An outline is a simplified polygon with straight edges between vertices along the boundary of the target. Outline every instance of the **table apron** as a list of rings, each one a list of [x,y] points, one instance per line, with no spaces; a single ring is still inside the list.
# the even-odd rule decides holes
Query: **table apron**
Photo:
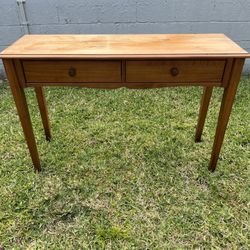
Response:
[[[176,86],[208,86],[226,87],[229,80],[234,59],[230,58],[214,59],[210,58],[206,59],[115,59],[105,60],[99,59],[91,60],[69,59],[12,59],[15,66],[19,82],[22,87],[53,86],[62,86],[107,89],[113,89],[122,87],[133,88],[156,88]]]

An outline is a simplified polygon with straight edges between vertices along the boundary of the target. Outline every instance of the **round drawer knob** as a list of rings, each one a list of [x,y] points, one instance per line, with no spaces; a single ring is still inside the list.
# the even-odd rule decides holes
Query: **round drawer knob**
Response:
[[[171,68],[170,72],[173,77],[174,75],[174,77],[179,75],[179,71],[178,68],[172,67],[174,68]]]
[[[68,73],[70,77],[74,77],[76,74],[76,69],[72,67],[72,68],[69,69]]]

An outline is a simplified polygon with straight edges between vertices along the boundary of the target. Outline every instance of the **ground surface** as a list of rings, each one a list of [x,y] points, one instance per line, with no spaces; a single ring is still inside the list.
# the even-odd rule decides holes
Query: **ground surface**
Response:
[[[9,88],[5,85],[0,86],[0,242],[7,249],[130,249],[209,248],[247,249],[249,245],[249,202],[250,130],[250,80],[243,78],[239,88],[217,171],[213,175],[207,171],[222,91],[218,89],[214,91],[202,142],[198,144],[193,143],[201,92],[202,88],[174,88],[138,91],[122,89],[112,91],[56,88],[46,89],[53,139],[49,144],[45,140],[33,90],[26,91],[43,167],[41,174],[34,173]]]

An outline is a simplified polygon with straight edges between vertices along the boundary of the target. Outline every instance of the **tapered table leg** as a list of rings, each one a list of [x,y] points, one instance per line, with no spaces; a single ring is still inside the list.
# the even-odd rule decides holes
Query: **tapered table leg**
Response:
[[[210,171],[215,171],[220,152],[224,137],[227,126],[232,108],[234,100],[241,74],[245,59],[235,59],[234,62],[229,82],[227,86],[224,90],[223,98],[222,99],[220,111],[215,136],[209,168]]]
[[[32,160],[34,167],[35,170],[40,171],[41,167],[38,153],[35,139],[32,126],[28,108],[24,91],[23,87],[20,86],[18,80],[16,72],[13,61],[9,59],[4,59],[6,60],[3,60],[10,87],[12,92],[18,113],[23,130],[28,147]]]
[[[47,141],[50,141],[51,139],[51,134],[50,125],[49,121],[48,114],[45,97],[43,88],[41,87],[35,87],[36,99],[37,97],[38,104],[43,125],[46,138]]]
[[[195,138],[195,142],[200,142],[205,122],[210,101],[212,95],[213,87],[204,87],[203,91],[203,95],[201,100],[200,107],[199,116],[196,131]]]

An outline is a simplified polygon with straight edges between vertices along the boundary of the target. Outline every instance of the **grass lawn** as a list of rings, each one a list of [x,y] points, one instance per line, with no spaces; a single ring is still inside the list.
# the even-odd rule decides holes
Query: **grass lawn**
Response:
[[[102,90],[71,88],[51,88],[46,90],[53,139],[50,143],[45,140],[42,125],[33,89],[26,91],[43,170],[39,175],[34,173],[10,90],[6,84],[0,86],[0,241],[6,249],[128,249],[211,248],[250,249],[249,213],[250,196],[249,189],[250,149],[250,79],[242,78],[226,135],[217,171],[212,174],[207,171],[222,93],[222,89],[215,88],[203,136],[203,143],[194,144],[194,137],[202,88],[172,88],[148,90]]]

